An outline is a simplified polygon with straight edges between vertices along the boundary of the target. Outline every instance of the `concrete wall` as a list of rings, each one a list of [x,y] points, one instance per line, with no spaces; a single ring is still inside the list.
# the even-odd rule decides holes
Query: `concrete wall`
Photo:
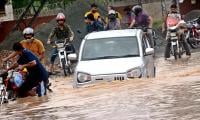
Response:
[[[186,14],[191,11],[194,10],[200,10],[200,0],[196,0],[196,4],[191,4],[191,0],[184,0],[184,2],[180,4],[180,10],[181,14]]]
[[[162,20],[163,16],[162,15],[162,11],[161,2],[153,2],[155,3],[143,4],[143,6],[144,10],[150,15],[153,17],[154,21],[161,20]],[[166,4],[167,5],[166,8],[168,10],[171,3],[171,2],[168,1]]]
[[[5,6],[5,16],[0,17],[0,21],[7,21],[14,20],[13,9],[12,4],[8,4],[6,5]]]

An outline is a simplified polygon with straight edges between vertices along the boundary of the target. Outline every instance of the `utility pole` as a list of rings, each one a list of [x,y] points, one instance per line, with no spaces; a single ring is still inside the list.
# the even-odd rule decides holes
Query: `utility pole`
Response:
[[[180,9],[179,0],[176,0],[176,2],[178,9],[179,14],[180,13]]]

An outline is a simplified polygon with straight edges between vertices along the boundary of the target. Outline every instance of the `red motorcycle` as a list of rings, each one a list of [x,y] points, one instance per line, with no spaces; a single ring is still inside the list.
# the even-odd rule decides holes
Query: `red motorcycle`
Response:
[[[186,39],[189,44],[191,47],[191,48],[195,49],[200,47],[200,27],[199,29],[200,24],[199,26],[195,21],[189,21],[187,25],[188,27],[188,28],[186,32]]]

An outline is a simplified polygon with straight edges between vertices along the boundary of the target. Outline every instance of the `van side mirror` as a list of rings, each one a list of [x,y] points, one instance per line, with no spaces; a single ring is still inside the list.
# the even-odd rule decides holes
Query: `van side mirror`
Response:
[[[146,55],[150,55],[154,54],[154,48],[146,48],[145,51]]]
[[[76,53],[72,53],[67,56],[70,61],[76,61],[77,59],[77,54]]]

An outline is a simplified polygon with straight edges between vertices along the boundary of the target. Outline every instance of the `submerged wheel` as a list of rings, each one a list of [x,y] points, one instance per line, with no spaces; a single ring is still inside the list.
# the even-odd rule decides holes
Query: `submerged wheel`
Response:
[[[177,46],[173,46],[173,51],[174,49],[173,53],[174,51],[174,57],[176,61],[177,59],[178,54],[177,51]]]
[[[191,48],[196,49],[198,48],[198,42],[194,40],[196,38],[190,38],[188,39],[187,40],[187,41]]]
[[[4,99],[3,95],[3,91],[1,89],[0,94],[0,104],[3,104]]]
[[[65,76],[67,76],[66,65],[65,66],[66,62],[65,59],[61,59],[62,67],[64,75]]]

